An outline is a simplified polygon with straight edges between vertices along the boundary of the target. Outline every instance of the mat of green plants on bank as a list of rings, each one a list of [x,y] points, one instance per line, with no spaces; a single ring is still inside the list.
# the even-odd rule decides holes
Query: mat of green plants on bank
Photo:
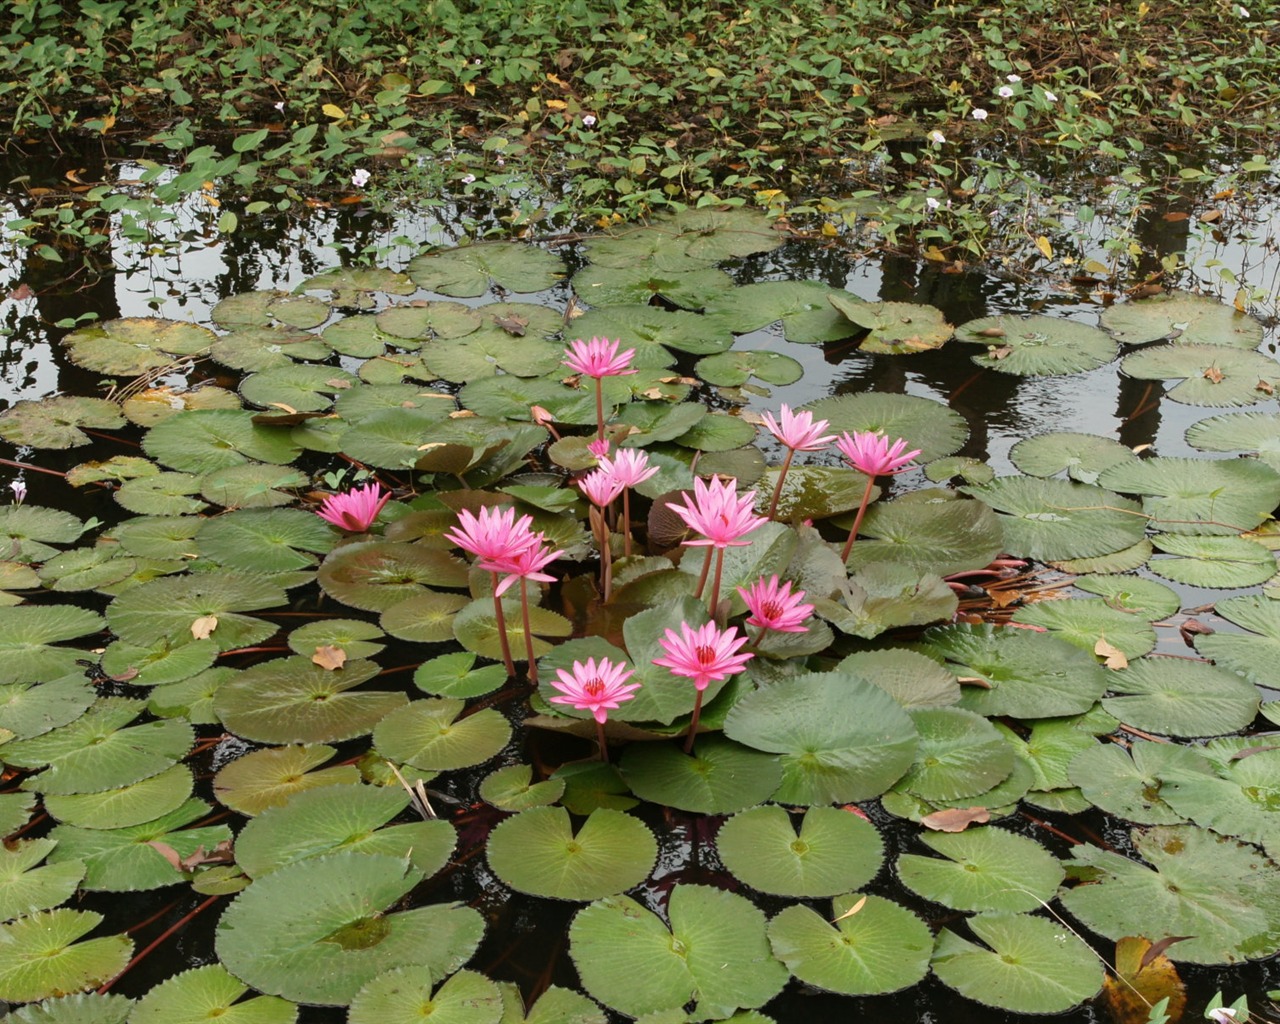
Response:
[[[417,259],[402,270],[331,270],[287,293],[255,292],[224,299],[208,326],[132,317],[68,334],[68,358],[119,383],[111,398],[64,396],[17,404],[0,417],[0,437],[38,453],[96,443],[98,456],[66,473],[68,509],[81,488],[109,488],[121,512],[108,523],[19,502],[0,510],[0,756],[8,785],[0,797],[0,997],[25,1024],[296,1020],[300,1006],[346,1007],[353,1023],[607,1020],[768,1022],[802,985],[856,998],[907,990],[930,975],[967,999],[1014,1014],[1052,1014],[1102,997],[1122,1021],[1166,1021],[1186,1003],[1176,964],[1236,966],[1280,950],[1280,769],[1271,686],[1280,624],[1272,512],[1280,502],[1280,420],[1260,323],[1216,301],[1181,293],[1112,306],[1095,328],[1039,315],[949,324],[928,305],[866,302],[812,281],[735,286],[717,264],[775,248],[783,239],[761,214],[689,211],[647,228],[591,239],[564,311],[520,299],[563,280],[559,257],[518,243],[482,243]],[[1167,400],[1205,409],[1187,439],[1205,458],[1144,457],[1105,437],[1049,433],[1016,445],[1011,476],[957,456],[970,426],[932,399],[877,393],[839,395],[756,423],[743,400],[801,375],[788,356],[735,347],[736,336],[771,323],[802,345],[844,340],[904,365],[931,347],[968,345],[983,372],[1041,376],[1080,372],[1120,357],[1123,373],[1166,384]],[[490,888],[579,905],[552,965],[577,984],[546,989],[529,1008],[508,976],[469,964],[493,917],[456,901],[451,875],[489,870]],[[110,991],[139,951],[128,914],[84,909],[83,894],[197,893],[193,914],[220,913],[211,942],[182,954],[200,963],[128,998]],[[1216,607],[1239,630],[1191,633],[1198,657],[1154,654],[1157,627],[1180,610],[1179,594],[1157,580],[1239,592]],[[1009,825],[1027,807],[1037,814],[1104,813],[1123,825],[1120,846],[1080,843],[1065,857]],[[706,883],[663,883],[658,856],[684,822],[706,827],[720,864]],[[1055,566],[1076,589],[982,591],[1039,563]],[[495,555],[474,524],[502,512],[534,545]],[[925,485],[884,501],[879,482],[903,464],[924,466]],[[597,491],[603,462],[656,471],[621,491]],[[635,351],[585,362],[578,339],[606,334]],[[190,387],[153,385],[159,373],[188,374]]]
[[[1234,188],[1244,200],[1268,183],[1280,104],[1274,61],[1280,26],[1271,5],[1226,2],[952,4],[794,2],[777,6],[477,2],[384,0],[208,10],[195,0],[143,5],[117,0],[72,6],[40,0],[17,6],[0,42],[0,101],[18,165],[9,238],[54,260],[65,247],[103,244],[93,214],[119,214],[125,236],[149,239],[168,202],[205,193],[219,205],[218,230],[235,231],[240,220],[359,193],[384,206],[461,194],[492,196],[517,231],[541,220],[557,230],[603,218],[632,219],[665,205],[755,204],[889,242],[972,260],[1068,249],[1061,208],[1065,181],[1084,173],[1088,186],[1069,203],[1084,220],[1116,203],[1116,265],[1125,262],[1126,218],[1155,196],[1200,185],[1205,197]],[[128,173],[41,175],[64,147],[88,164],[124,162]]]

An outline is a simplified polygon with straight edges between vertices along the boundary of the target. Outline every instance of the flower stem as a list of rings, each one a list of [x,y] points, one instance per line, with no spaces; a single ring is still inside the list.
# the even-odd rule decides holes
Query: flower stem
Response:
[[[630,488],[624,488],[623,493],[623,513],[624,535],[624,557],[630,557],[632,553],[631,520],[630,517]]]
[[[521,576],[520,584],[521,590],[522,622],[525,639],[528,667],[527,674],[530,684],[536,686],[538,681],[536,660],[534,651],[527,591],[527,580]]]
[[[687,754],[691,753],[697,731],[704,691],[701,689],[697,689],[696,700],[686,738],[683,750]]]
[[[496,593],[498,582],[498,573],[494,570],[491,574],[492,585],[495,592],[494,596],[495,616],[504,666],[509,678],[515,678],[516,672],[509,644],[501,598]]]
[[[604,436],[603,386],[603,377],[596,377],[596,398],[597,420],[597,440],[603,440]]]
[[[597,735],[599,751],[599,759],[607,763],[608,757],[604,723],[597,720]]]
[[[767,518],[773,519],[777,508],[785,479],[795,452],[794,449],[788,448],[786,457],[780,469],[777,483],[775,487],[767,514]]]
[[[722,575],[724,552],[724,547],[715,548],[716,553],[715,570],[709,604],[709,611],[714,620],[717,616],[717,608],[719,601],[720,590]]]
[[[868,481],[856,517],[841,555],[842,561],[847,562],[869,501],[875,478],[869,476]]]
[[[701,599],[708,577],[711,564],[712,554],[712,548],[706,547],[706,554],[694,595],[695,599]]]
[[[609,530],[602,514],[600,520],[600,533],[598,544],[600,550],[601,588],[604,602],[608,602],[611,598],[612,580],[612,558],[609,540]]]

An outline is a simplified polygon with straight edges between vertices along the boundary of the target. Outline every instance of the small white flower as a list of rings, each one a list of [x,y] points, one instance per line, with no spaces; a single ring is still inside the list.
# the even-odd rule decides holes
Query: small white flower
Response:
[[[936,129],[929,132],[927,137],[930,141],[940,145],[946,143],[946,139],[941,131]]]
[[[468,185],[473,183],[477,180],[475,174],[466,174],[461,178],[462,183]]]
[[[1250,12],[1244,6],[1238,5],[1235,10],[1238,17],[1245,19],[1250,18]]]
[[[1018,75],[1012,73],[1006,76],[1006,80],[1011,83],[1015,83],[1021,82],[1022,78]]]
[[[582,117],[582,124],[587,127],[591,127],[595,125],[597,121],[596,117],[591,114],[587,114]]]
[[[1008,86],[1001,86],[996,93],[1002,98],[1009,98],[1013,96],[1013,89]]]
[[[1206,1018],[1218,1024],[1234,1024],[1238,1021],[1237,1012],[1234,1008],[1222,1007],[1207,1011]]]
[[[272,105],[275,109],[283,114],[285,105],[284,101],[280,101]]]
[[[505,166],[505,160],[501,157],[497,157],[495,161],[497,166],[500,168]]]
[[[976,120],[983,121],[987,119],[988,115],[988,111],[982,108],[974,107],[971,112],[971,117]]]
[[[928,208],[935,211],[940,208],[941,204],[937,198],[930,196],[928,196],[925,201]]]
[[[1055,93],[1045,90],[1044,95],[1045,100],[1050,103],[1055,103],[1059,100]]]
[[[15,505],[21,505],[25,499],[27,492],[27,487],[24,481],[20,480],[15,480],[8,484],[13,493],[13,500]]]
[[[371,178],[371,173],[367,170],[363,168],[359,168],[353,174],[351,178],[351,184],[358,189],[362,188],[368,183]]]

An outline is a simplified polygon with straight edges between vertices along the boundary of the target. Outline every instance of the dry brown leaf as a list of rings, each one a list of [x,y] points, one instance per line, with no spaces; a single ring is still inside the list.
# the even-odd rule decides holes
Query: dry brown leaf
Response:
[[[756,425],[763,425],[765,422],[761,414],[751,410],[743,410],[739,417],[744,421]]]
[[[867,901],[867,896],[862,896],[850,909],[833,920],[832,923],[836,923],[839,921],[857,914],[865,905]]]
[[[347,658],[345,650],[340,647],[332,645],[318,645],[310,660],[321,667],[328,670],[337,670],[343,667]]]
[[[991,689],[991,683],[982,677],[972,676],[961,676],[956,679],[962,685],[970,685],[985,689]]]
[[[1115,670],[1127,668],[1129,664],[1128,658],[1120,650],[1103,638],[1099,638],[1094,646],[1094,654],[1105,659],[1104,663],[1107,668]]]
[[[524,336],[529,322],[528,318],[513,314],[509,316],[497,316],[493,318],[496,325],[508,333],[515,336]]]
[[[922,817],[920,822],[930,829],[945,832],[962,832],[971,824],[984,824],[990,820],[990,811],[987,807],[975,806],[967,808],[951,808],[938,811]]]
[[[343,379],[334,378],[326,381],[326,385],[335,389],[340,390],[349,389],[352,385],[350,381]]]
[[[191,854],[184,858],[170,845],[160,841],[151,841],[147,843],[164,857],[177,871],[189,873],[202,864],[221,864],[232,863],[234,859],[231,841],[223,840],[214,846],[212,850],[206,852],[202,844]]]
[[[464,409],[462,410],[457,410],[449,413],[449,418],[453,419],[466,418],[472,418],[477,415],[474,411]]]
[[[1226,378],[1220,369],[1215,366],[1210,366],[1203,372],[1203,377],[1216,384],[1221,382]]]
[[[290,415],[298,415],[298,411],[294,408],[285,403],[273,402],[267,404],[271,407],[278,408]]]
[[[1150,1007],[1164,998],[1169,998],[1166,1010],[1171,1020],[1177,1021],[1184,1013],[1186,1001],[1185,988],[1174,965],[1163,953],[1168,946],[1187,937],[1169,937],[1153,945],[1147,939],[1139,937],[1127,937],[1119,940],[1116,947],[1115,975],[1108,973],[1104,981],[1104,995],[1114,1021],[1118,1024],[1144,1024],[1149,1018]]]
[[[1267,395],[1273,395],[1275,392],[1275,388],[1273,384],[1265,380],[1259,380],[1254,389]]]
[[[36,297],[36,293],[25,282],[20,284],[8,293],[8,298],[17,301],[24,301],[32,299]]]
[[[1200,222],[1205,223],[1215,223],[1221,220],[1224,212],[1220,209],[1211,209],[1202,214],[1199,218]]]
[[[1006,336],[1006,332],[1002,329],[997,327],[989,327],[977,332],[978,337],[991,338],[1001,338]]]
[[[988,350],[987,356],[994,360],[1001,360],[1009,356],[1013,351],[1012,346],[1004,345],[1006,346],[990,347]]]
[[[210,615],[199,617],[192,622],[190,628],[193,638],[198,640],[208,638],[216,629],[218,625],[218,620],[216,616]]]

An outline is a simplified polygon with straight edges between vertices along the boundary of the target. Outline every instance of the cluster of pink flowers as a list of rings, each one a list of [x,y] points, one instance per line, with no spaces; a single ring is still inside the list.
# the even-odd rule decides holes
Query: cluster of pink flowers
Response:
[[[546,543],[545,534],[532,531],[532,518],[526,515],[516,519],[514,507],[485,506],[477,517],[465,508],[459,512],[459,525],[444,536],[459,547],[477,556],[479,568],[505,576],[495,589],[495,596],[501,596],[519,579],[553,582],[555,577],[540,571],[563,553]]]

